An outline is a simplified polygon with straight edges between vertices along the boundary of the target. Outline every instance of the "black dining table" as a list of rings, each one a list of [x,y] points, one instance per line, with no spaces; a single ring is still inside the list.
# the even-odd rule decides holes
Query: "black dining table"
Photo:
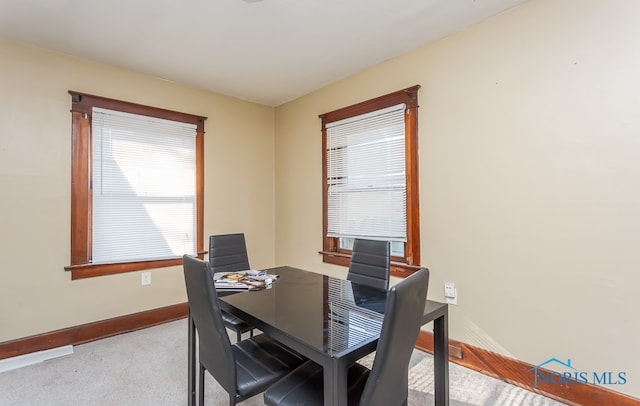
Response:
[[[264,333],[281,342],[322,366],[324,373],[324,405],[347,406],[347,369],[354,362],[375,351],[383,322],[387,291],[353,283],[349,281],[291,267],[284,266],[264,270],[279,277],[268,288],[256,291],[241,292],[220,297],[220,308],[248,322]],[[448,313],[447,304],[427,301],[423,315],[423,324],[434,321],[434,363],[435,405],[440,406],[449,405],[448,364]],[[195,326],[189,316],[188,349],[188,405],[195,405],[196,386],[195,377]]]

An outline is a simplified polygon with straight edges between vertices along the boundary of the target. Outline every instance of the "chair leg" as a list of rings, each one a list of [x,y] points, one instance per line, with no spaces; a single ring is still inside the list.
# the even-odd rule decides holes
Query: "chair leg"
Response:
[[[255,336],[253,334],[253,329],[251,329],[250,332],[250,337],[251,337]]]
[[[235,406],[236,404],[236,400],[235,395],[231,394],[229,394],[230,406]]]
[[[242,338],[241,334],[241,330],[236,330],[237,336],[237,342],[240,342]]]
[[[198,405],[200,406],[204,406],[204,399],[205,381],[204,383],[205,377],[205,369],[202,364],[200,364],[199,371],[199,400]]]

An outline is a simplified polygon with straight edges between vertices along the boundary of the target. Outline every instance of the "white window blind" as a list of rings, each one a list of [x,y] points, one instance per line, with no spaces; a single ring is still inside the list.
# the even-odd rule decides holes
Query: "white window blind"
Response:
[[[98,108],[94,108],[92,118],[92,187],[93,191],[92,214],[92,263],[105,263],[172,258],[196,253],[196,168],[195,147],[196,125]]]
[[[406,196],[404,104],[394,106],[343,120],[326,124],[327,152],[328,212],[328,237],[361,238],[397,241],[406,241]]]

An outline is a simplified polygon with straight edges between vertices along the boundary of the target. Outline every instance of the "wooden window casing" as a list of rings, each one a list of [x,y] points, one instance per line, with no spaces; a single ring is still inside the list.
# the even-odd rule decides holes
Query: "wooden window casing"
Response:
[[[405,277],[420,268],[420,236],[418,162],[418,99],[417,95],[420,85],[411,87],[369,100],[320,115],[322,123],[322,155],[323,209],[323,248],[321,252],[323,256],[323,262],[345,266],[349,266],[351,251],[339,248],[338,238],[332,237],[327,237],[328,207],[327,158],[326,152],[327,144],[327,134],[326,125],[330,123],[393,106],[401,103],[405,103],[405,150],[406,184],[407,238],[403,257],[395,256],[391,258],[391,272],[393,276]]]
[[[205,117],[96,96],[74,91],[68,91],[72,98],[72,154],[71,177],[71,246],[70,265],[65,267],[66,271],[71,271],[72,279],[77,279],[135,271],[179,265],[183,264],[181,257],[167,259],[117,263],[91,264],[92,256],[92,204],[91,181],[92,161],[91,126],[92,112],[95,107],[187,123],[196,125],[196,246],[198,257],[202,258],[206,252],[203,250],[204,188],[204,125]]]

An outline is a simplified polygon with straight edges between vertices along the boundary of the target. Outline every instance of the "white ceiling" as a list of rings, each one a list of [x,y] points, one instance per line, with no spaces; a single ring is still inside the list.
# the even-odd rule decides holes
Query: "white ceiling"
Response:
[[[526,0],[105,0],[0,0],[0,37],[93,60],[270,106],[276,106],[472,25],[521,3]]]

